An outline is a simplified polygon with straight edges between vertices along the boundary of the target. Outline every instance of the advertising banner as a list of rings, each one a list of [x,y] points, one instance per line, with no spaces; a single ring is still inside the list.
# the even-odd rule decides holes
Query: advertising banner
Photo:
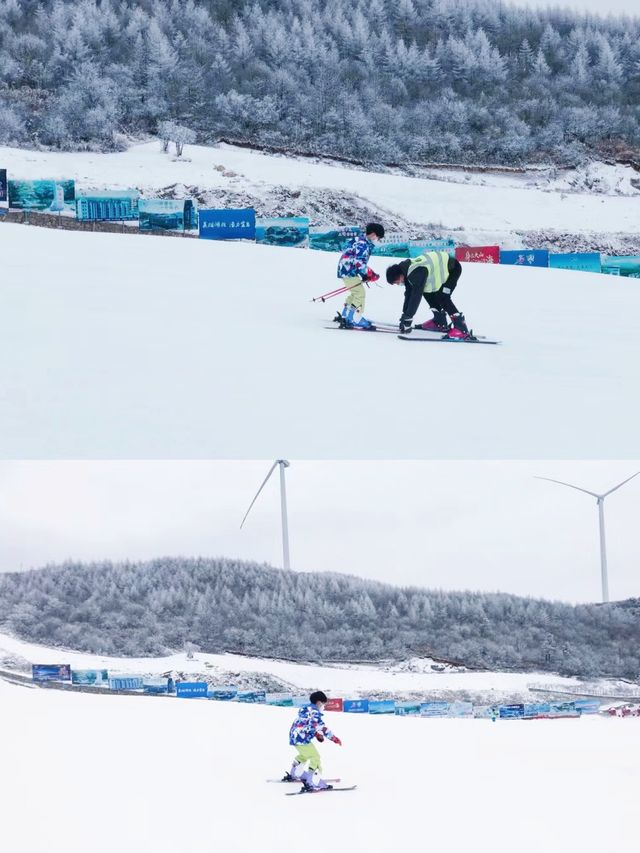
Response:
[[[293,707],[293,697],[291,694],[283,693],[266,693],[266,704],[284,707]]]
[[[411,241],[406,233],[386,233],[385,237],[381,242],[377,244],[372,252],[372,256],[378,256],[407,259],[410,255],[410,247]]]
[[[96,194],[82,194],[76,197],[76,217],[83,221],[113,221],[132,220],[138,218],[138,203],[139,195],[138,191],[133,189],[120,191],[106,191]]]
[[[492,263],[496,264],[500,263],[500,248],[497,246],[485,246],[483,247],[458,247],[455,251],[455,256],[460,262],[471,263]]]
[[[309,696],[293,696],[293,706],[297,708],[303,707],[309,704]]]
[[[266,703],[266,695],[265,691],[238,691],[235,700],[239,702],[248,703]]]
[[[361,699],[349,700],[345,699],[343,702],[343,711],[346,713],[368,713],[369,709],[369,699]]]
[[[244,239],[255,240],[256,223],[255,210],[249,207],[248,209],[201,209],[198,216],[199,228],[199,237],[204,239],[223,240],[231,240]]]
[[[109,678],[108,677],[108,672],[106,669],[98,670],[77,670],[73,669],[71,673],[71,679],[73,684],[82,685],[91,685],[108,687]]]
[[[70,665],[37,665],[32,665],[32,680],[35,682],[60,681],[71,682],[71,670]]]
[[[409,241],[409,257],[417,257],[427,252],[436,251],[447,251],[452,257],[455,256],[455,244],[453,240],[447,239],[426,241],[415,240]]]
[[[156,695],[169,693],[169,682],[168,678],[149,678],[144,680],[143,689],[145,693]]]
[[[143,676],[131,675],[109,677],[109,688],[112,690],[143,690],[144,680]]]
[[[473,705],[471,702],[459,701],[455,701],[450,703],[448,716],[461,718],[468,717],[473,717]]]
[[[307,247],[309,238],[309,220],[305,217],[296,217],[282,218],[274,217],[272,218],[264,218],[257,220],[255,238],[258,243],[276,246],[289,247]]]
[[[500,250],[500,264],[525,266],[532,267],[542,267],[547,268],[549,265],[549,254],[548,250]]]
[[[553,718],[570,717],[577,717],[581,715],[577,709],[574,701],[567,701],[569,702],[551,703],[550,706],[549,716]]]
[[[395,714],[401,716],[416,716],[420,715],[420,702],[413,702],[408,701],[404,702],[396,702]]]
[[[315,250],[337,252],[342,253],[345,249],[350,240],[362,233],[362,227],[355,225],[353,226],[312,226],[309,230],[309,247]]]
[[[343,712],[343,698],[329,698],[324,710],[330,711]]]
[[[531,719],[540,718],[548,716],[550,709],[550,705],[547,703],[524,703],[524,713],[523,715],[525,719]]]
[[[5,202],[8,200],[7,181],[7,169],[0,169],[0,202]]]
[[[499,713],[500,719],[520,719],[524,718],[524,704],[512,704],[512,705],[499,706]]]
[[[198,220],[196,204],[191,199],[141,199],[138,203],[139,230],[144,231],[164,230],[177,231],[191,230],[198,228]]]
[[[602,261],[602,272],[606,274],[627,277],[640,278],[640,256],[630,256],[622,257],[606,256]]]
[[[394,700],[369,700],[369,714],[395,714],[396,704]]]
[[[600,273],[602,269],[602,265],[600,253],[552,253],[549,257],[549,266],[552,268],[583,271],[587,272]]]
[[[499,710],[497,706],[474,706],[473,710],[473,714],[474,718],[479,719],[490,719],[495,720],[499,715]]]
[[[176,685],[176,694],[178,698],[206,698],[208,694],[208,684],[205,682],[178,682]]]
[[[230,701],[235,699],[238,693],[237,688],[233,687],[221,688],[215,688],[209,687],[207,695],[209,699],[212,699],[220,701]]]
[[[576,710],[581,714],[597,714],[600,712],[601,702],[596,699],[576,699],[573,704]]]
[[[444,717],[448,716],[449,710],[449,703],[444,701],[435,701],[431,702],[425,702],[420,704],[420,715],[426,717]]]
[[[8,187],[9,207],[27,210],[36,210],[50,212],[59,212],[65,210],[75,213],[75,182],[71,180],[42,180],[26,181],[8,180]]]

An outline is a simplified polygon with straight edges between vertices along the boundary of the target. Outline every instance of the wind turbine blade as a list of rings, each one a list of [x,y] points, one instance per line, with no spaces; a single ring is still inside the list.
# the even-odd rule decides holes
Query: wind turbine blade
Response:
[[[253,499],[244,517],[240,526],[241,530],[252,508],[264,487],[278,464],[277,460],[273,464]]]
[[[590,495],[598,499],[602,497],[602,496],[590,491],[580,487],[565,482],[550,478],[545,477],[535,476],[536,479],[544,480],[572,488],[574,489]]]
[[[603,498],[607,496],[618,489],[640,474],[640,472],[636,472],[636,473],[632,475],[608,491],[602,496]]]

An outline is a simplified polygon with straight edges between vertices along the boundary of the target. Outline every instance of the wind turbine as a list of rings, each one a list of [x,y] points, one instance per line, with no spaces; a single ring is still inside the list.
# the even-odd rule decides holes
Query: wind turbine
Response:
[[[290,569],[289,541],[286,492],[285,475],[285,469],[290,467],[290,462],[284,459],[278,459],[273,464],[253,499],[241,523],[241,530],[251,510],[260,494],[273,473],[276,467],[280,467],[280,483],[281,505],[283,552],[283,567],[286,571]]]
[[[601,494],[596,493],[568,483],[545,477],[536,477],[536,479],[544,480],[572,488],[590,495],[597,500],[599,519],[600,549],[601,572],[602,588],[602,597],[603,603],[608,603],[609,599],[608,576],[606,546],[604,512],[604,501],[606,497],[614,492],[640,474],[640,471],[632,475],[606,492]]]

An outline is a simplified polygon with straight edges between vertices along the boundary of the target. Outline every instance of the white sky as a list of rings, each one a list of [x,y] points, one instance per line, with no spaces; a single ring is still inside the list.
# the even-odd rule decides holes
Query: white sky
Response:
[[[508,4],[536,9],[543,8],[566,8],[578,11],[596,14],[603,16],[610,14],[625,14],[635,16],[640,16],[640,0],[609,0],[605,3],[600,0],[558,0],[558,2],[549,2],[549,0],[508,0]]]
[[[298,570],[333,570],[390,582],[451,589],[497,590],[571,601],[599,600],[600,583],[596,500],[579,492],[533,479],[535,474],[566,480],[594,491],[605,491],[640,468],[640,462],[293,462],[288,474],[292,567]],[[231,462],[161,462],[0,462],[0,571],[27,569],[66,559],[145,559],[163,555],[234,556],[281,565],[278,481],[274,474],[241,532],[238,524],[271,463],[267,461]],[[640,576],[638,572],[640,476],[606,500],[611,598],[640,596]]]

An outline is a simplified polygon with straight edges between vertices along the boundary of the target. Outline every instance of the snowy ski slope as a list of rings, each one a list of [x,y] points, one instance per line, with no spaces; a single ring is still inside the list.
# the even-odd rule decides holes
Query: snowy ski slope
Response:
[[[323,189],[355,195],[371,203],[374,209],[383,209],[414,223],[440,223],[444,229],[463,228],[469,236],[480,233],[506,244],[515,231],[546,229],[574,232],[638,232],[638,189],[630,182],[639,176],[630,166],[595,164],[557,176],[540,172],[496,174],[433,170],[427,178],[370,172],[325,162],[264,154],[226,145],[214,147],[187,146],[185,159],[179,160],[161,152],[159,141],[151,141],[114,154],[42,152],[0,147],[0,163],[7,166],[11,177],[23,179],[50,178],[75,178],[79,189],[136,187],[153,196],[153,190],[177,184],[200,189],[222,189],[259,196],[273,186]]]
[[[12,686],[0,679],[0,705],[4,737],[0,773],[0,806],[3,816],[3,849],[10,853],[108,853],[137,850],[164,853],[193,849],[276,852],[288,847],[378,853],[401,849],[523,851],[578,849],[583,853],[628,848],[637,831],[638,752],[640,719],[593,719],[521,722],[472,720],[378,718],[328,713],[327,720],[344,742],[341,748],[326,743],[320,746],[326,773],[359,786],[355,792],[290,798],[283,795],[291,786],[264,783],[285,770],[292,754],[287,742],[292,709],[209,702],[70,694]]]
[[[58,649],[23,641],[6,634],[0,634],[0,656],[16,656],[35,664],[68,664],[77,669],[107,669],[112,672],[151,675],[173,671],[185,673],[263,673],[276,676],[301,691],[309,690],[316,686],[346,698],[366,695],[368,691],[423,691],[446,690],[525,692],[528,682],[549,681],[549,675],[540,673],[476,672],[459,671],[451,666],[447,672],[430,672],[430,659],[416,659],[411,662],[413,671],[402,664],[384,666],[370,665],[346,665],[324,666],[234,655],[197,653],[191,660],[183,653],[157,658],[111,657]],[[554,677],[553,682],[557,686],[578,684],[578,679]]]
[[[632,458],[637,455],[640,293],[637,280],[562,271],[466,264],[455,299],[476,332],[503,339],[502,347],[437,344],[406,344],[389,335],[324,330],[340,301],[312,305],[311,297],[335,286],[335,254],[247,244],[60,231],[5,224],[0,227],[4,279],[0,294],[0,454],[5,458],[198,458],[294,457],[303,458]],[[402,290],[385,285],[369,290],[367,315],[378,321],[395,321],[401,312]],[[378,257],[372,265],[382,274],[388,261]],[[424,305],[416,319],[430,317]]]

